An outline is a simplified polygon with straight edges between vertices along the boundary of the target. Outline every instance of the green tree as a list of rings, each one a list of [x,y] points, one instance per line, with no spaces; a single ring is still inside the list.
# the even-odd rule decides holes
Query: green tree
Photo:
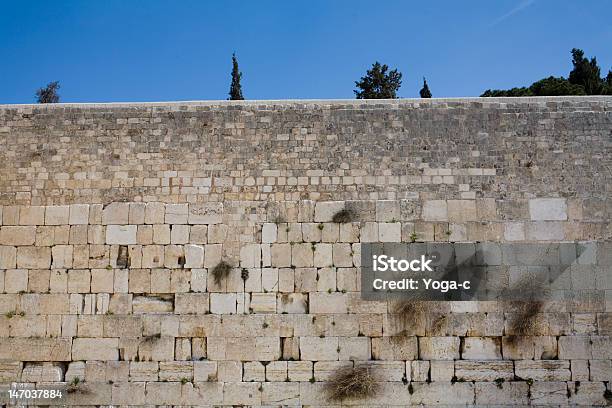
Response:
[[[601,94],[603,87],[603,82],[600,76],[600,69],[594,56],[590,60],[584,56],[584,50],[574,48],[571,52],[573,68],[569,75],[569,82],[573,84],[582,86],[587,95],[594,95]]]
[[[549,96],[572,95],[589,95],[612,94],[612,71],[609,71],[606,78],[600,78],[600,70],[595,57],[589,59],[585,57],[582,50],[574,48],[571,52],[573,68],[570,72],[568,78],[551,76],[535,82],[528,87],[518,87],[505,90],[487,90],[480,96],[485,97],[508,96],[506,97],[527,96]]]
[[[562,77],[556,77],[550,76],[550,77],[543,79],[532,84],[529,88],[530,91],[533,96],[551,96],[574,95],[586,95],[585,90],[581,85],[574,84]]]
[[[573,95],[586,95],[583,86],[573,84],[563,77],[555,77],[551,76],[549,77],[535,82],[529,87],[512,88],[508,90],[487,90],[480,96],[485,97],[508,97],[531,96],[550,96]]]
[[[419,93],[420,93],[421,98],[431,98],[432,96],[432,95],[429,88],[427,83],[425,77],[423,77],[423,86]]]
[[[402,74],[395,69],[390,71],[386,64],[382,65],[376,61],[367,72],[365,76],[355,83],[358,89],[354,91],[357,99],[397,99],[396,94],[401,85]]]
[[[58,103],[60,100],[59,94],[57,92],[60,87],[59,81],[54,81],[49,83],[46,87],[37,89],[36,94],[37,102],[42,104],[51,103]]]
[[[232,74],[231,72],[232,79],[230,87],[229,96],[228,100],[244,100],[241,84],[242,73],[239,71],[238,62],[234,52],[232,55]]]

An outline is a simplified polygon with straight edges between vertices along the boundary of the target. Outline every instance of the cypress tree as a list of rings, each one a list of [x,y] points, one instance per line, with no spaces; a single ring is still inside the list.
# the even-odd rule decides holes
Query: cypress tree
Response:
[[[423,77],[423,86],[421,90],[420,89],[420,94],[421,98],[431,98],[432,96],[432,95],[429,88],[427,83],[425,77]]]
[[[241,84],[242,73],[239,71],[238,62],[234,52],[232,55],[232,74],[231,72],[232,79],[229,94],[229,100],[244,100]]]

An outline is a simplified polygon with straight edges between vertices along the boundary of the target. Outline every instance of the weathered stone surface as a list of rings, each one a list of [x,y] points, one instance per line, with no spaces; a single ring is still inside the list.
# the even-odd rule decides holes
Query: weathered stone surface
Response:
[[[267,102],[90,105],[0,106],[0,175],[0,383],[20,382],[55,387],[79,377],[79,391],[62,398],[64,405],[172,405],[409,406],[606,405],[604,391],[611,386],[612,322],[604,292],[582,292],[569,303],[544,303],[521,333],[513,306],[491,302],[429,302],[401,325],[390,315],[392,303],[360,299],[362,242],[479,242],[480,253],[475,261],[491,266],[491,276],[516,278],[543,270],[548,263],[570,265],[566,280],[574,290],[610,288],[610,213],[608,154],[610,98],[590,96],[581,98],[524,99]],[[327,401],[324,383],[339,367],[367,364],[380,379],[380,394],[368,398]],[[579,241],[578,251],[538,250],[532,241]],[[215,283],[213,268],[223,260],[233,267]],[[524,243],[524,251],[500,251],[499,242]],[[350,222],[332,222],[341,209],[351,210]],[[49,154],[29,157],[42,142]],[[0,405],[9,403],[0,391]],[[108,150],[109,139],[118,141]]]
[[[108,225],[106,228],[106,243],[108,244],[133,245],[137,243],[137,227],[134,225]]]

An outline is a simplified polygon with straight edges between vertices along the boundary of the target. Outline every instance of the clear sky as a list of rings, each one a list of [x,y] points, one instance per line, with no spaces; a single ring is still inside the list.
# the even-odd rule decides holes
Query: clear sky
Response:
[[[566,76],[571,68],[570,48],[583,48],[587,56],[596,56],[604,72],[612,66],[612,1],[512,0],[447,1],[369,0],[252,0],[146,1],[122,0],[36,1],[0,0],[0,103],[32,103],[36,89],[53,80],[61,81],[60,95],[63,102],[151,101],[226,99],[230,83],[231,53],[236,51],[242,73],[245,99],[280,99],[353,98],[354,81],[376,60],[397,68],[404,74],[399,97],[417,97],[425,75],[434,97],[479,96],[486,88],[505,88],[525,85],[549,75]]]

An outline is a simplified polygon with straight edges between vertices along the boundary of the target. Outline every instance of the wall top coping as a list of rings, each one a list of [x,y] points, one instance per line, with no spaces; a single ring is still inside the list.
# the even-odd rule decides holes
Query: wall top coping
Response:
[[[508,104],[512,105],[545,106],[550,103],[584,103],[600,105],[607,108],[612,107],[612,96],[553,96],[549,97],[492,97],[488,98],[474,97],[452,98],[433,98],[429,99],[415,98],[369,100],[345,99],[261,100],[230,101],[226,100],[192,101],[142,102],[75,103],[39,104],[0,104],[0,110],[29,109],[60,110],[64,108],[82,108],[86,109],[105,108],[139,108],[164,107],[176,109],[183,107],[246,107],[250,108],[257,107],[265,108],[284,107],[288,108],[341,107],[353,108],[406,107],[417,108],[423,106],[429,106],[443,108],[462,105],[484,107],[503,107]]]

